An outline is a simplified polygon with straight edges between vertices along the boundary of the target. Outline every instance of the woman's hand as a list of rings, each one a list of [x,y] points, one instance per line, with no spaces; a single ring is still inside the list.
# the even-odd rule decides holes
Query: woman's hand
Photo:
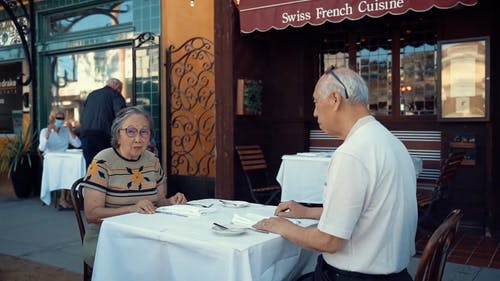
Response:
[[[183,204],[183,203],[187,202],[187,200],[184,194],[179,192],[167,199],[171,205],[179,204]]]
[[[151,202],[148,200],[143,199],[139,201],[136,204],[131,206],[131,212],[136,212],[144,214],[154,214],[156,210],[156,206]]]

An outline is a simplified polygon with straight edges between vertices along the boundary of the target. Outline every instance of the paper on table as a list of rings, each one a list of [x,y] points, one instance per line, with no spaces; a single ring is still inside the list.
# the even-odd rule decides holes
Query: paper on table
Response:
[[[244,216],[236,214],[234,214],[231,222],[236,225],[253,228],[251,227],[258,222],[263,219],[268,218],[268,217],[256,214],[249,213],[245,215]]]
[[[196,206],[188,205],[172,205],[168,206],[163,206],[156,209],[157,212],[169,213],[174,214],[192,216],[198,216],[209,213],[215,211],[215,208],[205,208]]]

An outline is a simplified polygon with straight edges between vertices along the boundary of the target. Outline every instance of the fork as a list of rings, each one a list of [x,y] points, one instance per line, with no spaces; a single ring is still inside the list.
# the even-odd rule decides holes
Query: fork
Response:
[[[209,204],[205,204],[192,202],[187,202],[184,204],[194,206],[199,206],[205,208],[210,208],[213,204],[214,203]]]

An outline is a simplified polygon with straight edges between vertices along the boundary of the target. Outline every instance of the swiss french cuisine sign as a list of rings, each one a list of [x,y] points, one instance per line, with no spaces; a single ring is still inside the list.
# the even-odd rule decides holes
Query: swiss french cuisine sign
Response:
[[[314,18],[317,20],[327,19],[334,22],[340,21],[346,18],[355,19],[359,18],[368,13],[381,13],[382,15],[392,11],[396,11],[404,8],[408,1],[402,0],[395,0],[391,1],[377,1],[373,2],[369,1],[361,1],[354,6],[349,3],[328,3],[328,6],[319,6],[313,9],[315,11],[301,11],[299,10],[292,14],[284,11],[281,16],[283,23],[302,22],[306,21],[307,22]],[[333,6],[333,4],[341,5],[337,7]]]
[[[326,22],[339,22],[346,19],[351,20],[357,20],[367,16],[375,18],[389,14],[398,15],[403,14],[410,10],[417,12],[423,12],[433,8],[447,9],[460,5],[471,6],[476,4],[478,0],[234,0],[235,5],[237,6],[240,14],[240,28],[242,33],[249,33],[255,31],[266,31],[272,28],[277,29],[283,29],[289,26],[300,27],[306,24],[316,25],[320,25]]]

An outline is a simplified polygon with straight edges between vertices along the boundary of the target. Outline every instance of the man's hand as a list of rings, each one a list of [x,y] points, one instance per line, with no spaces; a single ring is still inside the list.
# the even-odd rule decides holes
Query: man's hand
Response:
[[[307,210],[308,208],[292,200],[291,201],[283,202],[278,205],[274,213],[276,216],[290,218],[305,218],[306,216]]]
[[[287,228],[294,225],[293,223],[286,219],[279,217],[269,217],[271,218],[264,219],[253,225],[254,228],[271,232],[282,235],[285,233],[286,228]]]

